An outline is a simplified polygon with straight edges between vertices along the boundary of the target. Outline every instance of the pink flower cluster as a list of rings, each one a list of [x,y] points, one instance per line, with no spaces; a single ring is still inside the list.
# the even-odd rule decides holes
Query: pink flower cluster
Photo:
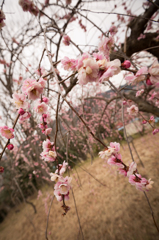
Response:
[[[55,151],[54,143],[52,141],[51,143],[49,139],[46,139],[43,143],[43,152],[40,154],[41,156],[45,161],[52,162],[56,160],[57,155]]]
[[[1,9],[0,11],[0,31],[2,28],[3,27],[5,26],[4,19],[5,21],[5,15]]]
[[[11,139],[14,138],[14,133],[13,135],[14,129],[10,128],[6,126],[2,126],[4,127],[0,127],[0,131],[1,135],[7,138],[7,139]]]
[[[134,74],[130,74],[125,77],[125,80],[130,84],[134,83],[132,84],[134,84],[139,82],[145,80],[148,73],[148,68],[146,67],[142,67],[140,70],[139,69],[135,75]]]
[[[137,166],[135,162],[133,162],[128,166],[125,165],[122,160],[121,154],[119,153],[120,149],[120,144],[115,142],[111,142],[109,147],[106,150],[99,152],[99,156],[103,159],[108,161],[107,162],[109,165],[113,165],[117,167],[120,174],[121,174],[128,177],[129,178],[129,182],[136,187],[136,189],[143,191],[147,191],[151,188],[152,188],[153,181],[150,180],[152,179],[147,180],[147,179],[142,177],[137,171]],[[108,160],[107,159],[108,157]]]
[[[119,73],[121,70],[120,68],[121,64],[120,60],[116,59],[112,61],[106,61],[108,60],[104,57],[103,53],[100,53],[94,54],[95,59],[87,53],[84,53],[78,61],[78,67],[77,65],[78,71],[78,75],[79,83],[80,85],[84,85],[88,83],[89,82],[98,81],[102,82],[107,80],[111,77]]]
[[[112,47],[113,47],[114,43],[114,39],[111,35],[110,37],[103,37],[99,43],[98,47],[99,51],[103,53],[107,59],[108,57],[109,59],[109,55]]]
[[[68,164],[64,161],[63,164],[59,164],[58,167],[58,169],[54,172],[56,173],[50,173],[51,179],[51,181],[55,181],[56,183],[54,187],[54,194],[56,197],[58,201],[67,200],[69,199],[69,190],[71,189],[71,185],[70,185],[72,178],[67,176],[64,179],[63,175],[66,170]]]
[[[85,53],[77,60],[66,57],[62,60],[61,61],[62,64],[64,69],[67,70],[78,71],[78,77],[79,83],[80,85],[84,85],[88,83],[89,82],[97,82],[97,81],[101,82],[106,81],[111,77],[117,74],[121,71],[121,67],[120,69],[121,64],[120,60],[116,59],[112,61],[109,61],[109,55],[111,48],[114,43],[114,41],[112,37],[108,38],[103,38],[99,44],[99,51],[98,53],[94,53],[92,57],[89,53]],[[129,67],[130,64],[129,61],[126,63],[126,67]]]
[[[23,11],[27,12],[28,11],[35,16],[37,16],[39,12],[39,9],[35,6],[33,2],[29,0],[19,0],[19,5],[22,7]]]
[[[137,72],[134,76],[134,74],[130,74],[125,77],[125,79],[129,84],[133,83],[137,83],[141,81],[146,80],[147,85],[150,85],[155,84],[159,82],[159,64],[157,60],[155,60],[151,66],[152,67],[146,68],[148,67],[143,67],[139,70]]]

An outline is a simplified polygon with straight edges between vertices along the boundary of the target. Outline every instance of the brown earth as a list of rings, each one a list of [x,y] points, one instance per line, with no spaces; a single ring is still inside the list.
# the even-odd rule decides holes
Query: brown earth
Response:
[[[85,240],[155,240],[159,239],[159,234],[154,225],[149,207],[143,192],[136,190],[134,186],[130,185],[127,178],[121,175],[117,174],[115,169],[105,164],[101,159],[97,158],[92,165],[88,161],[80,166],[88,170],[93,176],[107,186],[103,186],[78,166],[77,168],[80,179],[80,182],[77,176],[77,172],[74,169],[72,174],[73,180],[73,188],[82,229]],[[46,226],[47,216],[45,212],[44,201],[47,203],[46,207],[49,208],[53,190],[49,188],[42,189],[43,194],[38,200],[36,196],[30,200],[37,206],[37,214],[33,214],[33,210],[28,204],[23,204],[10,212],[2,224],[0,224],[0,240],[44,240]],[[158,226],[159,224],[159,148],[159,134],[153,136],[149,134],[134,141],[136,148],[146,168],[143,169],[133,149],[134,158],[138,164],[138,170],[144,177],[151,178],[154,182],[153,188],[147,194],[151,203]],[[66,240],[83,239],[80,231],[73,197],[71,192],[70,199],[67,203],[71,208],[67,215],[63,217],[62,212],[61,204],[54,199],[49,219],[48,236],[48,240]],[[124,145],[124,149],[120,148],[124,163],[131,162],[130,154],[126,145]],[[81,181],[81,186],[79,187]]]

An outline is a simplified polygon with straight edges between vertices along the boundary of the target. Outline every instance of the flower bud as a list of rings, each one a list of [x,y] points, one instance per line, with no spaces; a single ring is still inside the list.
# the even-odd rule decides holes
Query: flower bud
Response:
[[[14,148],[14,145],[12,144],[8,144],[7,147],[10,151],[11,150]]]
[[[146,82],[147,85],[153,85],[151,81],[149,80],[151,79],[147,79]]]
[[[0,173],[3,173],[4,171],[4,167],[0,166]]]
[[[148,123],[147,122],[145,119],[141,122],[144,124]]]
[[[131,66],[131,62],[129,60],[125,60],[121,65],[123,67],[127,69],[128,68]]]
[[[18,111],[18,112],[20,115],[24,115],[25,113],[25,112],[21,107]]]

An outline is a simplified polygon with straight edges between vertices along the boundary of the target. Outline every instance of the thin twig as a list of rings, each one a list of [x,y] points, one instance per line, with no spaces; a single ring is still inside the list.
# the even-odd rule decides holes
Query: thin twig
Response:
[[[48,213],[47,218],[46,228],[45,235],[46,240],[48,240],[47,232],[48,228],[49,219],[51,208],[53,203],[54,197],[54,196],[53,194],[51,201],[51,202]]]
[[[84,237],[81,224],[79,216],[77,207],[75,198],[73,190],[73,188],[71,188],[71,190],[74,202],[76,213],[78,221],[79,227],[80,230],[82,235],[82,239],[84,239]],[[67,136],[66,151],[66,160],[68,164],[68,149],[69,137],[69,133],[68,131]],[[69,177],[70,175],[70,170],[68,169]]]

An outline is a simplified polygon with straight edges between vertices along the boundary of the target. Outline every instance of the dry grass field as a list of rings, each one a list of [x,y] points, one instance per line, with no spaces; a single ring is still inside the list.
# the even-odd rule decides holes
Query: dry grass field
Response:
[[[81,224],[85,240],[155,240],[159,239],[159,235],[153,223],[152,216],[143,192],[137,191],[134,186],[130,185],[127,178],[116,173],[115,169],[105,164],[101,159],[97,158],[92,165],[88,161],[80,166],[86,169],[97,179],[106,185],[103,186],[78,166],[77,169],[81,182],[81,186],[75,170],[71,173],[73,180],[73,189],[79,214]],[[0,224],[0,240],[45,240],[45,233],[47,216],[45,212],[45,206],[49,209],[53,189],[47,188],[41,190],[43,194],[38,200],[36,195],[30,199],[37,206],[37,214],[33,214],[33,210],[27,203],[17,207],[10,212],[3,223]],[[151,178],[154,182],[153,188],[147,193],[150,200],[158,224],[159,226],[159,142],[159,134],[153,136],[149,134],[145,136],[134,140],[136,148],[146,168],[143,169],[134,151],[133,152],[135,159],[138,164],[138,170],[144,177]],[[62,212],[61,204],[54,199],[50,214],[48,230],[48,240],[69,240],[82,239],[80,231],[72,194],[70,194],[70,199],[67,203],[71,208],[67,215],[63,217]],[[125,143],[124,149],[120,149],[125,163],[131,162],[130,154]]]

